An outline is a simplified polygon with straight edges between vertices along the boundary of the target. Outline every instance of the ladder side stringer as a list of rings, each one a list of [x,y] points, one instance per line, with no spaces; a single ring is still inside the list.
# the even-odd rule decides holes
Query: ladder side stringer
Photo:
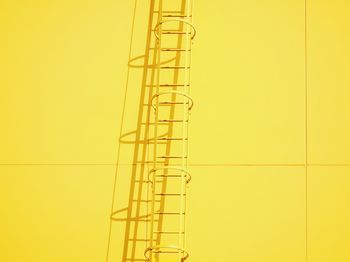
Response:
[[[154,94],[149,104],[154,108],[154,121],[153,160],[152,167],[148,176],[150,189],[150,224],[148,232],[148,246],[144,252],[146,261],[173,261],[183,262],[190,256],[185,249],[186,228],[185,223],[187,191],[187,185],[191,179],[187,166],[189,152],[188,135],[190,112],[193,106],[193,101],[190,94],[191,43],[197,33],[192,23],[192,0],[180,0],[182,4],[181,11],[175,10],[163,11],[162,0],[160,0],[158,21],[154,28],[154,32],[157,42],[157,76]],[[161,60],[164,53],[176,52],[175,66],[162,66]],[[168,137],[157,138],[160,125],[169,124]],[[172,223],[173,229],[164,229],[167,217],[177,217],[177,223]],[[178,37],[177,46],[173,47],[166,46],[167,38],[172,36]],[[164,82],[162,77],[165,72],[173,71],[173,78],[171,82]],[[169,199],[178,204],[179,208],[175,210],[167,210]],[[168,119],[161,119],[165,107],[171,107]],[[178,108],[182,105],[182,116],[174,119],[175,112]],[[175,153],[175,149],[171,149],[170,143],[179,143],[176,148],[181,148]],[[168,28],[167,25],[178,23],[178,29]],[[181,134],[174,136],[173,131],[177,127]],[[165,155],[162,151],[163,144],[161,141],[166,141]],[[165,236],[176,236],[169,242]]]

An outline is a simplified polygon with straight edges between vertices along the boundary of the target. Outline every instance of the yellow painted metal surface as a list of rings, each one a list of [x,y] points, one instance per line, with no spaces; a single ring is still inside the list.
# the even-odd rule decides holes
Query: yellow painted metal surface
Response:
[[[305,127],[304,98],[304,1],[276,1],[272,0],[256,1],[230,1],[220,0],[212,4],[202,1],[195,1],[195,22],[199,32],[195,43],[193,57],[193,92],[197,104],[194,110],[192,137],[192,154],[191,163],[200,164],[251,163],[255,164],[278,163],[304,163]],[[204,143],[209,149],[206,154],[201,153],[201,147]],[[211,134],[212,139],[207,139],[207,134]]]
[[[349,205],[350,195],[349,189],[350,183],[350,167],[333,167],[313,167],[309,169],[308,188],[308,253],[309,261],[318,261],[322,262],[331,261],[344,262],[350,259],[349,247],[350,239],[350,228],[349,224],[350,218],[350,209]]]
[[[350,128],[349,116],[350,110],[349,102],[350,94],[350,75],[348,69],[350,65],[350,21],[349,17],[350,3],[346,1],[337,0],[333,1],[318,1],[310,0],[308,3],[309,14],[308,19],[308,69],[309,75],[308,79],[309,101],[309,133],[309,162],[316,164],[350,164],[350,142],[349,138]]]
[[[188,248],[193,261],[210,261],[214,260],[227,261],[242,261],[246,262],[257,261],[305,261],[305,179],[303,167],[191,167],[192,174],[199,174],[191,183],[189,190],[189,196]]]
[[[0,193],[1,205],[0,214],[1,218],[0,231],[0,261],[20,261],[101,261],[105,256],[108,222],[106,218],[109,214],[110,202],[113,180],[113,173],[114,167],[110,166],[0,166]]]
[[[339,0],[307,0],[307,35],[305,39],[305,2],[300,0],[219,1],[196,1],[194,7],[194,23],[198,32],[194,45],[191,94],[195,99],[190,131],[190,169],[192,178],[188,202],[188,234],[186,245],[190,255],[189,261],[239,261],[344,262],[349,260],[350,223],[348,205],[350,198],[348,190],[350,171],[346,165],[350,165],[349,109],[349,2]],[[129,205],[130,179],[134,152],[130,143],[134,138],[139,106],[142,59],[145,49],[149,1],[82,1],[2,0],[0,4],[0,198],[0,261],[13,262],[81,261],[94,262],[106,260],[111,205],[119,136],[124,134],[120,149],[119,166],[114,208],[121,211],[114,216],[109,261],[119,261],[125,247],[125,207]],[[128,90],[124,94],[130,57]],[[134,18],[133,41],[129,52],[132,24]],[[147,245],[137,245],[138,252],[143,252]],[[135,235],[140,238],[147,235],[141,230]],[[144,205],[140,210],[141,215],[147,211]],[[123,126],[121,117],[125,105]],[[309,165],[306,178],[306,159]]]

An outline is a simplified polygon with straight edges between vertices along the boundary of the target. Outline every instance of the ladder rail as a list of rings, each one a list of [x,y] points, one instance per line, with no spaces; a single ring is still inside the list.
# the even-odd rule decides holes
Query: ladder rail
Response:
[[[188,258],[189,254],[184,250],[185,242],[185,217],[187,204],[186,203],[186,187],[191,179],[191,175],[187,170],[187,163],[189,148],[188,138],[189,124],[188,126],[190,110],[193,108],[193,99],[189,96],[190,84],[191,47],[191,43],[196,34],[196,30],[191,22],[192,16],[192,0],[182,0],[185,6],[186,14],[180,11],[179,15],[163,15],[162,6],[162,0],[160,0],[158,21],[153,30],[156,38],[157,46],[157,68],[156,93],[153,95],[149,104],[153,107],[155,115],[154,114],[153,167],[148,175],[148,181],[151,188],[151,221],[149,237],[150,246],[146,249],[144,254],[147,261],[153,261],[153,253],[159,262],[159,254],[168,253],[178,253],[178,261],[182,262]],[[176,33],[176,30],[163,30],[163,25],[172,22],[178,22],[180,27],[177,31],[180,44],[177,48],[162,47],[163,32],[171,32]],[[164,211],[164,202],[161,204],[159,209],[155,209],[156,200],[156,196],[177,196],[180,200],[180,211],[174,212]],[[185,61],[184,65],[178,65],[176,60],[176,66],[168,66],[160,63],[161,53],[170,51],[176,51],[177,58],[181,55]],[[169,119],[160,119],[159,114],[160,107],[165,105],[171,106],[171,116],[175,109],[175,105],[183,105],[183,112],[182,119],[175,119],[170,116]],[[159,141],[167,141],[168,145],[173,141],[182,141],[181,154],[179,155],[170,154],[168,146],[166,152],[166,154],[158,155],[158,147],[161,145]],[[162,220],[164,215],[179,215],[178,230],[162,230]],[[167,178],[180,179],[180,187],[178,193],[170,193],[166,191]],[[160,83],[161,69],[165,69],[174,70],[174,78],[173,83]],[[177,245],[161,245],[161,237],[165,234],[179,235]],[[158,126],[163,123],[169,123],[168,137],[158,137]],[[182,136],[172,137],[172,124],[177,123],[182,124]],[[182,161],[174,167],[167,166],[172,159],[178,159]],[[172,96],[171,101],[160,101],[160,97],[167,94]],[[177,84],[177,76],[184,73],[184,79],[182,84]],[[162,190],[160,194],[155,190],[158,183],[162,183]],[[174,89],[160,92],[160,87],[170,87]],[[184,97],[183,103],[175,100],[178,95]],[[185,38],[185,47],[181,48],[182,42],[182,34]],[[176,90],[180,85],[185,89],[180,92]],[[168,173],[169,170],[180,171],[176,174]],[[165,162],[158,162],[159,158],[163,158]],[[157,171],[164,172],[160,175],[156,175]],[[155,216],[157,216],[157,230],[155,230],[156,226],[156,220]],[[170,252],[166,252],[167,249],[174,249]],[[175,11],[166,11],[171,12],[177,13]]]

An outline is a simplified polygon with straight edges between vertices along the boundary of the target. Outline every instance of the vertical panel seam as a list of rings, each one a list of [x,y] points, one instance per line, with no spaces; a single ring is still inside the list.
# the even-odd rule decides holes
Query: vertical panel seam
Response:
[[[306,262],[308,262],[308,48],[308,44],[307,39],[308,41],[307,35],[308,37],[307,12],[307,0],[305,0],[304,3],[304,54],[305,58],[304,62],[305,78],[305,129],[305,258]]]

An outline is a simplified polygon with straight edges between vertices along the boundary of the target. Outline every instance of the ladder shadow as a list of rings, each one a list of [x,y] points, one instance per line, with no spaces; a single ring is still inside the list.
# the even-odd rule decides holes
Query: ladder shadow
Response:
[[[140,214],[144,209],[143,205],[148,205],[149,201],[145,194],[148,190],[148,178],[147,173],[148,163],[147,158],[148,148],[154,139],[150,138],[149,131],[151,114],[153,110],[152,106],[150,102],[154,93],[153,88],[155,79],[154,72],[157,66],[156,61],[156,56],[151,54],[151,52],[156,52],[156,47],[151,48],[152,26],[149,26],[145,50],[145,54],[131,58],[135,26],[136,9],[139,1],[135,0],[129,54],[129,58],[122,115],[121,120],[121,131],[119,135],[116,164],[112,197],[112,203],[108,235],[106,262],[112,261],[112,257],[113,249],[120,249],[121,247],[112,246],[112,241],[113,227],[114,223],[122,223],[125,230],[123,244],[121,259],[118,256],[118,261],[147,261],[145,257],[138,257],[140,248],[145,251],[148,243],[147,234],[143,232],[150,220],[150,214]],[[143,70],[142,82],[140,86],[140,96],[137,117],[136,129],[122,134],[125,122],[127,95],[129,87],[130,74],[131,70]],[[123,153],[122,146],[133,146],[132,153],[131,173],[126,175],[130,176],[128,201],[125,207],[116,210],[116,206],[120,204],[116,198],[121,164],[119,163],[120,157]],[[154,9],[155,0],[150,0],[150,11]],[[166,64],[174,59],[162,62]],[[150,18],[149,24],[152,25],[152,19]],[[138,64],[139,61],[143,61],[143,64]],[[150,59],[154,61],[149,62]],[[149,83],[149,76],[151,80]]]
[[[148,225],[151,219],[151,213],[148,212],[148,206],[150,202],[148,195],[150,184],[148,180],[148,172],[152,165],[153,161],[148,162],[148,152],[154,140],[164,137],[171,136],[173,125],[170,120],[166,125],[166,130],[155,138],[150,135],[150,131],[152,128],[152,120],[153,109],[151,101],[154,94],[155,94],[156,70],[159,66],[156,55],[158,50],[153,34],[153,26],[156,0],[150,0],[150,12],[148,26],[145,54],[134,57],[131,56],[134,36],[136,10],[139,0],[135,0],[133,21],[131,35],[129,54],[129,58],[122,116],[121,119],[121,129],[118,142],[117,157],[114,180],[111,211],[108,235],[106,262],[112,261],[112,253],[114,249],[122,249],[122,253],[116,261],[113,256],[113,261],[131,262],[142,261],[149,261],[143,256],[143,252],[149,246],[148,233]],[[124,132],[126,104],[131,70],[142,70],[142,80],[139,91],[139,100],[137,114],[136,130]],[[129,177],[127,204],[126,202],[122,208],[116,209],[119,204],[116,197],[118,185],[121,176],[120,171],[121,166],[120,162],[120,156],[124,154],[122,147],[128,146],[132,147],[132,152],[131,171],[127,174],[122,174]],[[113,224],[122,223],[124,230],[124,238],[122,243],[123,247],[112,245]],[[161,65],[173,62],[178,66],[180,54],[177,52],[174,57],[161,62],[159,62]],[[166,145],[165,154],[168,155],[172,143],[170,139],[163,143]],[[174,72],[173,83],[177,84],[178,72],[177,68]],[[174,121],[174,110],[171,108],[168,118]],[[159,206],[159,211],[164,210],[164,200],[162,199]],[[160,217],[157,224],[160,231],[163,223]],[[169,160],[164,160],[163,165],[169,165]],[[171,99],[176,102],[176,95],[174,94]],[[160,235],[155,242],[160,243]],[[162,186],[163,191],[166,187],[166,182]],[[140,61],[144,61],[142,65]]]

